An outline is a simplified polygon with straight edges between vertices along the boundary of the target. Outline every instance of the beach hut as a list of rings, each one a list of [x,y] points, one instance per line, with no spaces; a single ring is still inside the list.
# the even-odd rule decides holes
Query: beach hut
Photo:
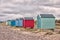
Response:
[[[16,20],[11,20],[10,23],[11,26],[16,26]]]
[[[8,25],[8,21],[6,21],[6,25]]]
[[[6,25],[11,25],[11,20],[7,20],[6,23]]]
[[[37,16],[37,28],[44,29],[54,29],[55,27],[55,19],[54,15],[50,14],[41,14]]]
[[[22,27],[23,25],[23,18],[19,18],[21,19],[16,19],[16,26],[18,27]]]
[[[25,17],[24,20],[24,28],[34,28],[34,21],[33,17]]]

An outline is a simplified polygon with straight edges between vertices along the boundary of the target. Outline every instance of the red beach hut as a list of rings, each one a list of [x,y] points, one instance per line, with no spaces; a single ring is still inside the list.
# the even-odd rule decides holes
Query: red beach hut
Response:
[[[34,28],[34,21],[33,17],[25,17],[24,20],[24,28]]]

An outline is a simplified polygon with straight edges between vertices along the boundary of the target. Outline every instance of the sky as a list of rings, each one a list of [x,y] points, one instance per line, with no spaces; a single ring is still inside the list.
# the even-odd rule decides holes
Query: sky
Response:
[[[25,16],[30,17],[32,17],[37,18],[35,17],[39,14],[52,14],[57,18],[55,19],[60,19],[60,0],[0,0],[0,21],[4,21],[18,18],[23,17],[27,17]]]

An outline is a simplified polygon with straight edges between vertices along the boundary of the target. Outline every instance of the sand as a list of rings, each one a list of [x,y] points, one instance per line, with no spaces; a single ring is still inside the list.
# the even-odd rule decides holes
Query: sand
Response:
[[[51,34],[50,34],[46,32],[35,32],[25,31],[21,31],[21,30],[17,28],[18,29],[15,29],[9,26],[1,25],[0,26],[0,40],[60,40],[60,34],[58,32],[60,29],[58,30],[57,28],[54,33],[53,31]]]

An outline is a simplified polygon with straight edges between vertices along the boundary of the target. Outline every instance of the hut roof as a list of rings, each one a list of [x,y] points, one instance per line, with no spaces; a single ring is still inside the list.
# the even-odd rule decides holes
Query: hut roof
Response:
[[[41,18],[55,18],[53,14],[40,14]]]
[[[18,18],[20,19],[15,19],[18,20],[23,20],[23,18]]]
[[[33,20],[33,17],[26,17],[23,19],[29,20]]]

